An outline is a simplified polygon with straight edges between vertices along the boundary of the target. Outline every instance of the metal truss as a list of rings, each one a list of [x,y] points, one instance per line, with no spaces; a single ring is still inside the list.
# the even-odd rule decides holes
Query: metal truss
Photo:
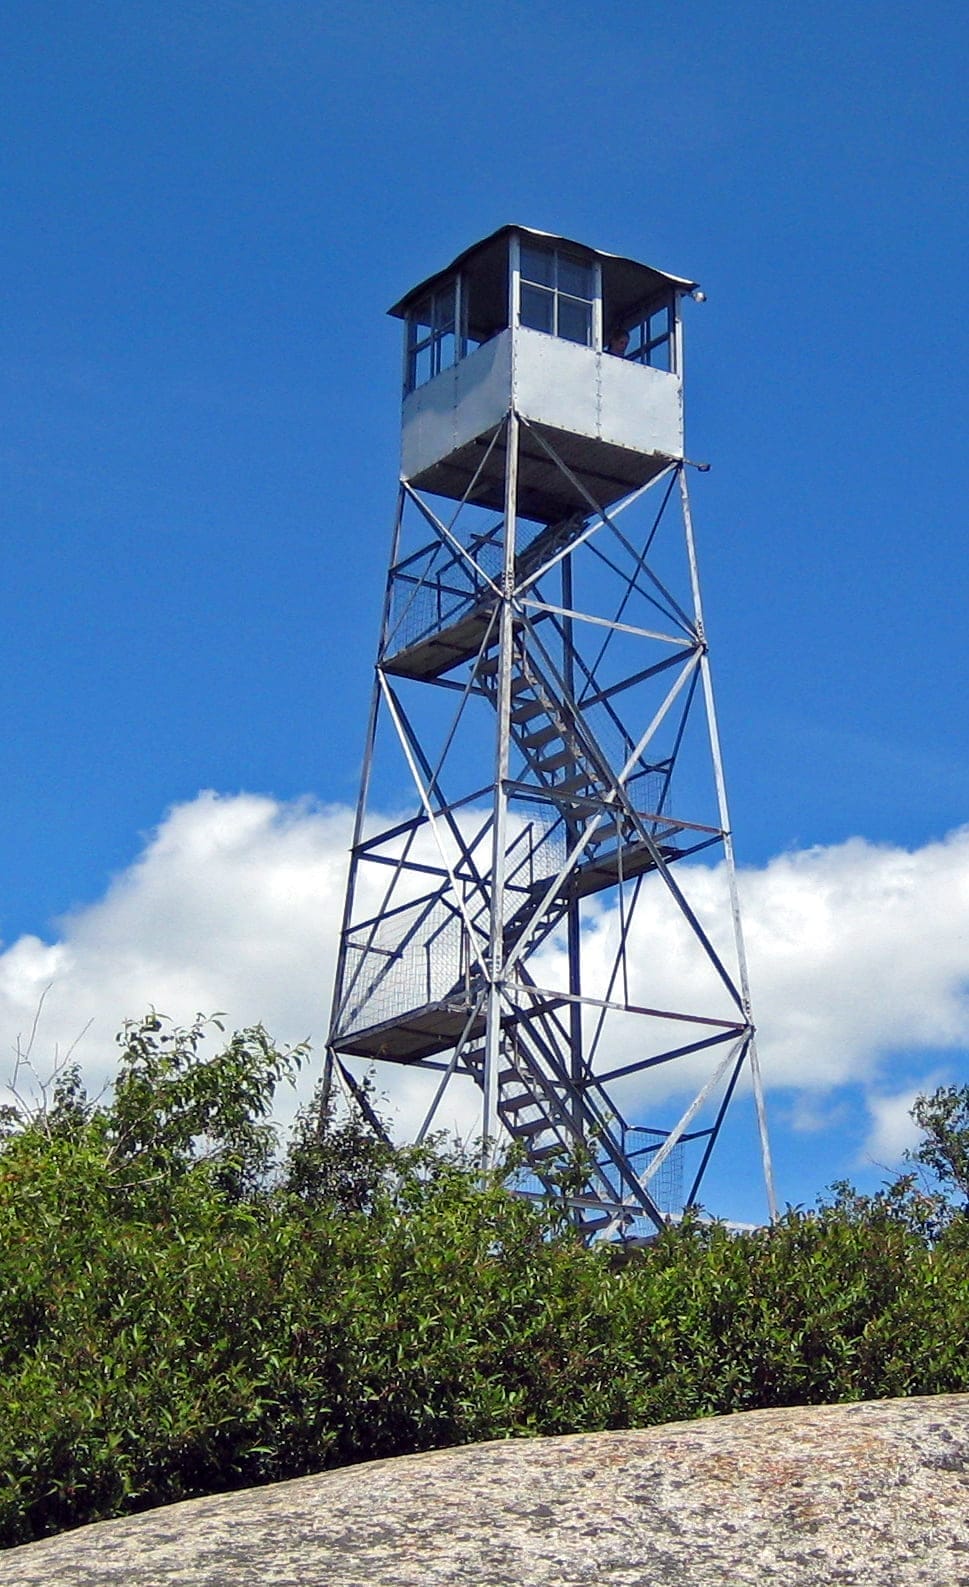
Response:
[[[650,1232],[699,1202],[707,1169],[745,1069],[754,1095],[770,1214],[776,1211],[684,461],[677,460],[606,510],[553,435],[510,412],[483,444],[481,460],[461,501],[444,503],[401,480],[337,970],[328,1061],[353,1086],[352,1060],[385,1060],[427,1072],[437,1080],[419,1134],[424,1138],[452,1087],[474,1094],[485,1163],[505,1136],[520,1144],[522,1192],[561,1195],[583,1238]],[[578,509],[559,522],[535,523],[517,512],[518,466],[524,447],[563,477]],[[693,895],[712,874],[687,862],[701,853],[720,858],[726,898],[712,931]],[[477,480],[498,452],[506,471],[503,515],[474,506]],[[373,809],[398,806],[404,785],[412,794],[400,817],[374,830]],[[646,1108],[669,1116],[646,1127],[630,1122]]]

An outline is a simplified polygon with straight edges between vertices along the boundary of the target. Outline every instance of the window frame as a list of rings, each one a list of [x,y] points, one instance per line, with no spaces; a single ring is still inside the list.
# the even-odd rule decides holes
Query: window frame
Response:
[[[674,294],[670,293],[659,300],[655,298],[644,304],[634,315],[623,320],[621,325],[632,341],[639,332],[638,345],[622,354],[623,361],[657,369],[662,372],[676,374],[678,364],[678,321]],[[659,336],[652,333],[651,322],[661,314],[665,315],[665,328]],[[658,349],[665,349],[665,362],[653,357]]]
[[[518,327],[531,330],[596,351],[601,350],[601,272],[598,260],[584,258],[579,252],[554,243],[548,244],[529,238],[517,239],[517,267],[512,272],[516,285],[515,323]],[[547,296],[551,306],[551,331],[529,324],[523,317],[524,293],[526,289]],[[588,337],[583,340],[563,334],[560,328],[560,306],[563,302],[570,305],[582,305],[587,311]],[[579,265],[588,273],[590,296],[583,297],[560,286],[560,259]],[[537,281],[525,273],[523,257],[528,249],[551,260],[551,283]]]
[[[461,276],[459,272],[425,295],[406,315],[406,334],[404,340],[404,395],[419,389],[462,360],[467,350],[463,324],[464,310]],[[418,379],[420,356],[429,352],[430,371]],[[446,357],[445,344],[448,337],[452,338],[451,357]],[[426,334],[418,336],[418,327],[427,327]]]

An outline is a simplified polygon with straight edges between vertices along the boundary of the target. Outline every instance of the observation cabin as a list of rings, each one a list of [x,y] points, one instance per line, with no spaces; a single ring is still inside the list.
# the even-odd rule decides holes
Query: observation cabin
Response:
[[[499,511],[504,507],[506,459],[498,427],[512,408],[523,420],[518,464],[517,513],[548,525],[576,512],[589,513],[589,497],[606,509],[683,457],[682,339],[679,303],[697,284],[629,259],[592,249],[567,238],[509,224],[463,252],[449,266],[415,287],[388,312],[405,323],[401,474],[417,489]],[[540,443],[544,435],[568,472],[557,466]]]

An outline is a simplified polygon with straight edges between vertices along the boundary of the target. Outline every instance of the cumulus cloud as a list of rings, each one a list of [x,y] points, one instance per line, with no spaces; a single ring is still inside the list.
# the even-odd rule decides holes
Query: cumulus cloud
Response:
[[[342,903],[351,817],[346,809],[208,792],[169,811],[130,867],[113,880],[100,900],[61,920],[51,941],[25,935],[0,953],[0,1077],[27,1033],[47,987],[34,1055],[39,1071],[87,1029],[77,1054],[94,1085],[113,1067],[113,1034],[123,1020],[151,1005],[183,1022],[199,1011],[225,1010],[234,1026],[260,1020],[281,1041],[324,1040]],[[969,832],[968,828],[912,852],[861,840],[786,854],[740,877],[764,1077],[769,1089],[787,1088],[806,1120],[836,1103],[840,1088],[861,1084],[869,1094],[872,1127],[867,1153],[878,1162],[894,1160],[908,1140],[905,1120],[914,1092],[934,1083],[940,1056],[969,1048]],[[675,922],[648,919],[634,955],[644,1001],[662,991],[662,1006],[698,1008],[710,992],[690,966]],[[695,866],[689,874],[690,896],[720,941],[730,934],[722,870]],[[611,912],[591,908],[586,928],[603,978],[617,924]],[[421,1082],[394,1070],[393,1095],[404,1116],[415,1114]]]
[[[60,920],[57,940],[49,943],[32,936],[21,938],[0,955],[0,1059],[11,1060],[46,992],[34,1055],[39,1072],[86,1031],[77,1054],[96,1080],[113,1065],[112,1038],[123,1020],[153,1006],[183,1023],[199,1012],[226,1011],[235,1026],[260,1021],[283,1042],[322,1038],[338,933],[350,820],[346,809],[320,809],[306,802],[288,805],[250,794],[224,798],[208,791],[169,812],[132,865],[112,882],[102,899]]]
[[[911,1111],[918,1095],[931,1092],[948,1081],[950,1076],[941,1070],[924,1074],[918,1085],[910,1085],[902,1090],[890,1093],[872,1092],[868,1098],[871,1127],[860,1158],[861,1164],[889,1165],[897,1163],[906,1151],[916,1146],[920,1133],[911,1116]]]
[[[742,878],[745,920],[760,1023],[773,1081],[808,1090],[825,1090],[851,1080],[872,1081],[893,1054],[966,1049],[969,1044],[969,827],[913,851],[858,840],[774,858],[762,871],[747,871]]]

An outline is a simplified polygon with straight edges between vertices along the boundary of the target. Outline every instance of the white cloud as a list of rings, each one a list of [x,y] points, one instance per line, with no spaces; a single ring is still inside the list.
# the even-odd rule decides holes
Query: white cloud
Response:
[[[348,811],[251,795],[221,796],[210,792],[169,811],[134,863],[111,883],[102,899],[64,919],[51,943],[26,935],[0,953],[0,1066],[12,1067],[17,1038],[28,1033],[44,988],[49,987],[34,1053],[41,1073],[56,1048],[62,1053],[91,1021],[77,1053],[94,1085],[113,1067],[113,1035],[123,1019],[152,1005],[183,1022],[199,1011],[225,1010],[234,1027],[260,1020],[282,1041],[324,1038],[342,904],[350,821]],[[907,1080],[921,1060],[928,1071],[943,1052],[969,1049],[969,828],[912,852],[859,840],[780,856],[740,879],[765,1082],[800,1094],[807,1114],[842,1086],[860,1082],[871,1092],[872,1133],[868,1151],[877,1160],[894,1159],[907,1140],[903,1123],[913,1092],[892,1087],[892,1058],[904,1058]],[[697,997],[676,932],[646,925],[637,959],[644,992],[664,988],[663,1006],[688,1006]],[[695,867],[690,874],[691,895],[721,937],[729,927],[721,872]],[[392,1090],[405,1118],[416,1110],[417,1077],[394,1070]],[[608,912],[592,911],[589,926],[603,961],[616,922]]]
[[[205,793],[171,810],[132,865],[112,882],[101,900],[61,920],[59,941],[49,945],[25,936],[0,955],[0,1059],[11,1063],[18,1036],[28,1031],[40,998],[49,985],[35,1048],[35,1065],[42,1074],[55,1050],[64,1051],[91,1022],[77,1054],[97,1082],[113,1065],[113,1035],[124,1018],[138,1015],[150,1005],[184,1023],[197,1012],[226,1011],[235,1026],[261,1020],[279,1040],[322,1039],[339,922],[349,830],[348,813],[247,795],[224,797]]]
[[[911,1110],[918,1095],[928,1093],[945,1084],[949,1077],[937,1070],[926,1074],[918,1084],[893,1093],[871,1093],[867,1100],[872,1124],[859,1162],[864,1165],[889,1166],[897,1164],[903,1157],[905,1151],[915,1147],[920,1137],[920,1131],[911,1116]]]
[[[758,1023],[763,1031],[762,1052],[770,1083],[821,1092],[848,1081],[871,1081],[894,1055],[969,1048],[969,831],[968,827],[913,852],[858,840],[774,858],[764,869],[743,874],[742,892]]]

